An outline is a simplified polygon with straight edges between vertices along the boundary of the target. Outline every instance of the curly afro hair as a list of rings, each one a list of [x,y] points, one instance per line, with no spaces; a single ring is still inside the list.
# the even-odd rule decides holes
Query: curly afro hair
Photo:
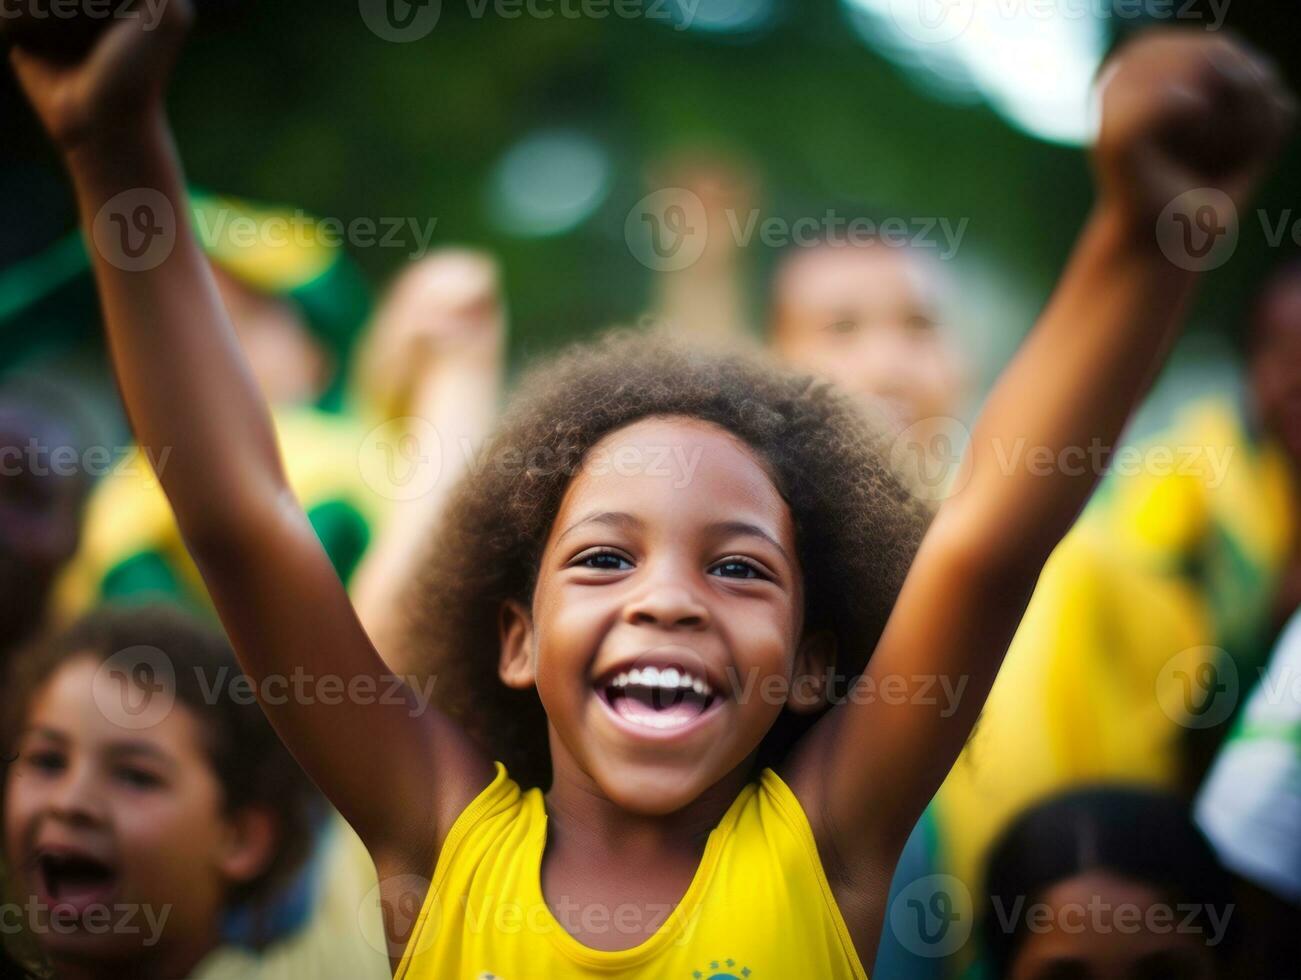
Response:
[[[714,423],[744,441],[767,465],[794,518],[799,563],[804,573],[806,630],[830,629],[838,641],[836,688],[841,689],[862,671],[882,631],[925,527],[928,513],[883,459],[877,431],[857,406],[826,384],[784,372],[753,355],[697,350],[667,336],[616,330],[589,344],[580,344],[529,373],[476,466],[451,496],[430,556],[407,598],[409,661],[426,667],[437,680],[435,703],[465,727],[522,785],[547,787],[551,777],[546,717],[536,692],[509,689],[498,677],[500,607],[508,599],[529,607],[545,542],[568,485],[593,447],[610,433],[648,417],[688,417]],[[814,719],[784,712],[759,749],[760,764],[775,763]]]

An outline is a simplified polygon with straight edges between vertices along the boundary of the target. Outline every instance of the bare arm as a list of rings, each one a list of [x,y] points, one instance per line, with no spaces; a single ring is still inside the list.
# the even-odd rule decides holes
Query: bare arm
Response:
[[[436,481],[416,494],[397,492],[377,538],[366,553],[352,584],[352,595],[361,621],[390,668],[401,675],[421,676],[427,668],[403,640],[407,600],[420,563],[429,548],[450,493],[472,464],[494,421],[500,399],[504,362],[505,316],[496,267],[488,256],[457,250],[440,251],[405,270],[383,304],[371,328],[362,360],[362,386],[397,431],[417,440],[419,458],[431,460],[436,469]]]
[[[1274,82],[1239,49],[1223,41],[1160,34],[1141,41],[1123,55],[1106,92],[1103,130],[1096,153],[1102,196],[1047,308],[980,413],[953,495],[944,503],[921,546],[858,693],[823,719],[794,763],[794,779],[823,840],[855,870],[880,870],[895,854],[956,758],[977,718],[1046,560],[1081,510],[1101,475],[1095,447],[1106,457],[1167,353],[1185,314],[1196,276],[1164,255],[1153,232],[1163,205],[1188,190],[1215,183],[1240,203],[1277,145],[1286,113],[1274,96]],[[1234,147],[1209,146],[1195,139],[1202,126],[1237,128]],[[1232,165],[1209,174],[1200,152],[1228,154]],[[892,690],[907,689],[908,698],[871,697],[887,680]],[[959,693],[956,702],[937,703],[930,693],[939,688]]]
[[[15,48],[12,61],[39,115],[65,154],[90,248],[117,380],[138,440],[154,459],[166,459],[158,474],[241,660],[258,689],[292,692],[262,704],[278,732],[310,775],[357,830],[382,868],[425,870],[452,819],[492,774],[458,729],[407,688],[394,688],[283,474],[271,422],[216,292],[207,262],[190,230],[184,185],[162,108],[162,90],[188,21],[188,6],[174,0],[153,32],[134,19],[112,27],[83,61],[72,65],[47,61]],[[147,228],[160,245],[138,263],[121,237]]]

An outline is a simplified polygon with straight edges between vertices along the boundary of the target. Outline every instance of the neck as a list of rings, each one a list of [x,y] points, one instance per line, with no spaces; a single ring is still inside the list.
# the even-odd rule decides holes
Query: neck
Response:
[[[753,759],[747,759],[680,810],[666,814],[646,814],[628,810],[608,798],[596,782],[571,759],[556,752],[553,756],[554,779],[545,799],[550,824],[549,847],[581,843],[583,849],[605,855],[620,854],[631,857],[641,854],[651,857],[686,851],[697,853],[750,779],[753,771]]]

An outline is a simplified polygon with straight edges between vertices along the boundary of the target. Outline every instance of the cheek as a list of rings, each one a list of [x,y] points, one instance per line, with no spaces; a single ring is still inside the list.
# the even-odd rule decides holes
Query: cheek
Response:
[[[730,617],[732,634],[731,643],[737,663],[742,675],[739,679],[743,686],[752,674],[760,678],[778,676],[787,677],[792,669],[798,624],[794,609],[775,605],[762,611],[743,608]]]
[[[224,829],[218,797],[206,786],[185,785],[165,792],[160,791],[132,799],[120,799],[114,807],[115,836],[125,858],[135,866],[165,869],[166,874],[173,877],[206,865],[205,857],[223,839]]]
[[[553,703],[559,698],[567,698],[573,695],[576,682],[584,682],[589,661],[595,653],[596,638],[601,635],[602,625],[607,616],[602,604],[589,597],[567,596],[560,592],[553,592],[546,604],[540,603],[534,610],[534,655],[535,684],[545,703]]]
[[[11,773],[6,777],[4,791],[3,836],[3,850],[0,854],[11,861],[18,851],[24,833],[40,809],[42,795],[29,779],[21,779]]]

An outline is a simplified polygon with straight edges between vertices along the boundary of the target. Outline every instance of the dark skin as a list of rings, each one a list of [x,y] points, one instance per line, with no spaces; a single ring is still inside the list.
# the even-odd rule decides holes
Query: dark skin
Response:
[[[1294,476],[1293,485],[1301,489],[1301,266],[1293,266],[1290,273],[1274,281],[1261,299],[1252,324],[1252,350],[1248,367],[1251,395],[1258,421],[1282,449]],[[1280,630],[1292,612],[1301,606],[1301,535],[1294,535],[1290,560],[1283,572],[1275,597],[1274,626]],[[1301,514],[1301,499],[1297,499],[1295,511]]]
[[[1271,73],[1230,41],[1191,34],[1153,36],[1131,47],[1107,84],[1097,162],[1100,198],[1052,301],[987,403],[973,434],[964,488],[946,501],[920,549],[863,683],[935,674],[969,682],[960,709],[944,718],[931,699],[855,699],[830,711],[791,756],[782,773],[802,804],[862,961],[873,960],[889,881],[901,844],[966,740],[1042,566],[1091,493],[1097,475],[1006,473],[998,449],[1019,439],[1054,451],[1117,438],[1177,331],[1195,277],[1164,260],[1150,229],[1166,201],[1191,188],[1214,185],[1243,202],[1280,140],[1287,112]],[[646,420],[611,437],[701,451],[699,469],[684,487],[660,476],[583,475],[572,484],[546,547],[531,608],[503,608],[501,673],[506,684],[535,684],[549,712],[555,779],[547,800],[555,822],[542,874],[549,904],[626,896],[637,905],[680,898],[701,856],[704,839],[745,782],[758,734],[782,706],[732,689],[727,670],[794,682],[834,654],[825,637],[803,635],[800,571],[780,557],[791,553],[790,519],[760,461],[726,435],[692,420]],[[162,109],[163,90],[187,27],[188,5],[174,0],[152,33],[131,20],[113,28],[80,65],[57,65],[16,50],[13,62],[27,95],[64,155],[86,225],[119,192],[146,186],[166,195],[183,227],[175,246],[157,269],[129,274],[96,254],[96,274],[119,382],[140,444],[174,450],[161,480],[245,669],[255,679],[305,666],[313,673],[378,679],[387,673],[284,479],[269,421],[197,245],[184,227],[184,186]],[[453,821],[491,779],[491,764],[452,721],[436,712],[383,703],[328,705],[315,701],[265,706],[282,739],[367,844],[393,906],[419,905],[425,887],[397,875],[427,876]],[[704,715],[670,734],[617,723],[595,689],[610,669],[666,657],[709,679],[720,707],[742,733],[710,741],[724,726]],[[1204,141],[1168,139],[1209,121],[1220,134],[1213,165],[1198,155]],[[792,688],[790,707],[810,711],[819,694],[815,681]],[[733,524],[720,527],[716,509],[725,504]]]

